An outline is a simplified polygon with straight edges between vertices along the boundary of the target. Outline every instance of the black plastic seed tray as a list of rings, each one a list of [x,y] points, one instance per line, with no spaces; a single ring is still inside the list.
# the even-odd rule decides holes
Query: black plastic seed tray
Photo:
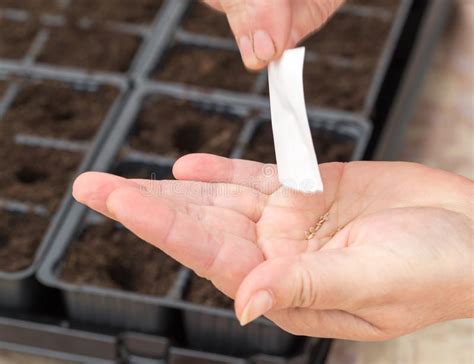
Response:
[[[307,49],[304,80],[307,106],[359,114],[372,121],[388,68],[407,18],[413,0],[401,0],[397,2],[382,2],[375,4],[364,5],[364,1],[348,2],[329,22],[326,27],[303,43]],[[193,1],[178,1],[168,12],[166,19],[167,24],[162,27],[156,37],[151,54],[141,68],[143,77],[174,84],[178,83],[191,88],[218,89],[222,92],[250,94],[254,97],[266,98],[267,90],[267,76],[265,72],[255,75],[250,74],[244,70],[235,42],[225,22],[225,17],[214,13]]]
[[[103,77],[78,78],[68,75],[31,74],[27,77],[0,72],[0,78],[6,84],[0,104],[0,143],[1,147],[0,208],[1,240],[4,245],[0,257],[0,308],[23,309],[35,307],[48,300],[50,296],[37,284],[34,275],[59,225],[71,202],[69,184],[73,176],[88,168],[101,140],[107,133],[122,104],[123,97],[127,91],[126,82],[120,79]],[[69,133],[75,127],[78,139],[72,140]],[[81,104],[87,108],[81,112],[77,106]],[[48,129],[55,122],[57,127]]]
[[[205,151],[235,157],[239,157],[246,154],[260,126],[269,126],[269,111],[267,107],[243,99],[217,93],[204,93],[156,83],[148,83],[137,89],[130,98],[112,133],[92,167],[93,170],[110,171],[124,176],[163,179],[170,178],[173,161],[182,154],[198,151]],[[89,222],[98,222],[97,215],[89,213],[85,207],[74,204],[55,240],[54,246],[40,270],[38,278],[47,286],[58,288],[62,291],[70,319],[78,322],[116,328],[165,333],[171,335],[181,327],[179,317],[183,318],[186,337],[190,346],[204,350],[215,350],[231,354],[245,355],[260,351],[275,354],[288,354],[294,346],[295,339],[264,319],[241,329],[231,310],[216,310],[195,305],[189,305],[182,300],[187,278],[180,274],[171,292],[160,297],[115,289],[100,288],[84,284],[72,284],[61,279],[64,262],[71,244]],[[330,152],[332,147],[330,142],[327,150],[320,150],[319,158],[323,160],[356,160],[363,152],[369,131],[368,125],[359,119],[340,120],[333,114],[311,112],[309,116],[314,132],[351,147],[342,151]],[[174,317],[173,325],[166,325],[165,318]],[[272,139],[265,141],[273,148]]]
[[[95,1],[88,0],[52,1],[8,1],[0,2],[0,27],[3,31],[0,35],[0,66],[20,66],[24,70],[32,67],[50,70],[58,69],[79,72],[86,74],[102,72],[132,75],[139,66],[141,58],[145,56],[155,31],[159,31],[160,19],[169,0],[141,0],[132,2],[125,0]]]
[[[302,350],[290,357],[283,357],[263,355],[256,355],[246,360],[241,358],[203,352],[176,346],[168,338],[143,334],[134,332],[111,333],[103,332],[96,332],[84,328],[71,326],[67,321],[53,320],[33,320],[29,318],[0,318],[0,348],[15,351],[79,363],[94,363],[167,364],[226,364],[230,363],[249,364],[281,364],[285,363],[300,364],[323,364],[330,347],[330,340],[309,340]]]

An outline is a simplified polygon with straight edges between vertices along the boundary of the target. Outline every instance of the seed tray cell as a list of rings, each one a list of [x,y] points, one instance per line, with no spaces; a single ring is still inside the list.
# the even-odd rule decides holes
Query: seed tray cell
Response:
[[[41,13],[58,13],[62,11],[63,7],[63,2],[60,0],[0,0],[0,9],[13,9],[24,10],[30,12],[35,15]]]
[[[68,151],[52,150],[46,148],[12,144],[3,141],[0,150],[0,160],[2,172],[0,178],[0,199],[7,199],[30,203],[43,205],[52,213],[58,206],[68,185],[75,175],[80,163],[83,158],[83,154]]]
[[[233,309],[234,305],[234,301],[218,291],[212,284],[211,282],[205,279],[199,277],[195,275],[192,275],[187,285],[187,288],[184,295],[184,300],[190,302],[197,304],[213,307],[227,309]]]
[[[8,132],[31,134],[48,137],[79,141],[90,140],[105,117],[111,105],[118,95],[117,89],[113,87],[104,85],[97,87],[96,92],[86,92],[68,87],[65,83],[58,82],[31,83],[23,87],[4,116],[0,127]]]
[[[124,73],[128,71],[141,42],[141,38],[135,35],[115,32],[97,28],[87,29],[83,29],[71,27],[61,28],[50,29],[50,34],[37,60],[40,63],[90,70],[95,70]]]
[[[3,271],[8,272],[16,272],[28,268],[32,263],[34,259],[34,255],[41,241],[40,237],[45,234],[49,222],[47,218],[33,213],[23,213],[11,211],[0,210],[0,266]]]
[[[357,60],[349,65],[341,65],[336,63],[333,59],[323,58],[319,58],[315,60],[308,59],[305,63],[303,72],[304,76],[304,87],[306,104],[310,107],[320,107],[328,109],[347,110],[347,111],[358,112],[364,108],[367,96],[370,91],[373,75],[371,71],[378,59],[372,58],[365,58]],[[264,95],[268,96],[268,87],[265,87]],[[318,82],[313,82],[310,80],[318,80]],[[357,87],[353,86],[357,83]]]
[[[386,19],[382,19],[375,17],[366,17],[355,15],[349,13],[339,12],[330,19],[326,25],[302,44],[308,49],[306,50],[315,52],[321,55],[330,55],[342,57],[352,61],[360,62],[366,59],[370,61],[372,67],[375,66],[373,59],[378,59],[383,51],[383,47],[387,40],[392,24],[392,18]]]
[[[138,119],[135,129],[130,136],[129,143],[135,150],[157,154],[172,158],[176,158],[182,155],[195,152],[206,152],[225,156],[229,154],[236,143],[242,128],[242,122],[235,116],[207,111],[185,100],[155,98],[147,99],[145,106]]]
[[[10,260],[18,263],[13,270],[12,265],[0,266],[0,307],[12,309],[29,308],[40,303],[35,297],[43,292],[33,279],[33,275],[42,259],[71,199],[69,190],[72,179],[81,171],[87,168],[91,156],[97,148],[99,141],[107,131],[120,105],[121,96],[125,87],[125,82],[116,79],[102,80],[95,78],[85,79],[73,76],[66,78],[35,73],[28,77],[7,74],[0,77],[10,85],[8,95],[0,105],[0,198],[0,211],[10,223],[1,227],[0,235],[6,237],[5,243],[0,245],[0,256],[11,256],[17,251],[20,257]],[[89,124],[74,120],[78,117],[97,119]],[[51,133],[45,135],[45,124],[50,125]],[[78,104],[85,107],[82,115],[78,110]],[[79,144],[73,140],[89,137]],[[28,240],[24,235],[25,230],[30,235]],[[77,129],[77,139],[73,131]]]
[[[57,286],[62,290],[68,316],[74,324],[88,325],[94,327],[100,327],[117,332],[121,330],[137,330],[144,333],[164,334],[171,335],[179,330],[179,317],[169,304],[170,300],[180,291],[182,266],[149,244],[142,241],[119,225],[103,219],[91,212],[84,214],[81,222],[67,232],[69,241],[60,249],[53,251],[57,257],[47,277],[40,273],[40,280],[47,284]]]
[[[305,97],[306,102],[310,105],[328,108],[334,108],[356,112],[362,110],[371,85],[372,77],[370,60],[353,68],[346,68],[335,66],[333,63],[322,60],[315,62],[306,62],[304,73],[305,80],[318,80],[318,82],[312,82],[308,81],[304,83]],[[358,87],[354,87],[356,83]]]
[[[147,24],[152,22],[155,15],[163,4],[163,0],[108,0],[104,1],[90,0],[72,0],[70,5],[67,10],[67,16],[75,18],[87,18],[96,21],[113,21],[126,23]]]
[[[188,278],[183,294],[184,306],[184,322],[189,346],[195,349],[233,355],[247,356],[259,353],[282,355],[287,355],[297,346],[298,338],[285,332],[263,317],[242,328],[235,317],[233,301],[222,294],[208,281],[191,274]]]
[[[339,134],[331,131],[312,128],[311,131],[313,140],[319,163],[324,163],[334,161],[347,162],[351,160],[356,146],[356,140],[352,137]],[[247,159],[260,161],[264,163],[276,163],[272,128],[270,122],[263,122],[258,125],[251,142],[244,152],[243,158]]]
[[[5,58],[11,60],[19,60],[26,56],[40,28],[39,24],[35,20],[18,21],[0,17],[0,29],[3,29],[0,33],[0,58]]]
[[[237,51],[207,48],[183,45],[178,45],[171,48],[157,68],[153,78],[164,81],[175,82],[180,82],[186,84],[208,88],[214,88],[242,92],[252,92],[256,81],[256,75],[248,72],[243,65],[239,52]]]
[[[226,16],[222,13],[214,11],[210,11],[208,6],[194,1],[188,10],[181,27],[186,31],[198,34],[234,39],[234,36],[231,30]]]
[[[69,248],[59,272],[60,278],[67,282],[80,285],[88,285],[134,292],[158,296],[164,296],[171,290],[181,266],[176,262],[154,247],[140,239],[128,231],[110,222],[103,223],[86,226]]]
[[[4,95],[5,94],[8,87],[8,83],[9,82],[5,81],[0,80],[0,103]]]

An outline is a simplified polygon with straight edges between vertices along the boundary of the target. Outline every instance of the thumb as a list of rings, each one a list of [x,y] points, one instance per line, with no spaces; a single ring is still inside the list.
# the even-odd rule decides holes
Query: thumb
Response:
[[[281,54],[285,49],[290,35],[291,18],[292,14],[291,11],[290,0],[220,0],[220,7],[226,14],[233,32],[237,41],[243,61],[247,68],[256,70],[265,67],[271,60],[279,58]]]
[[[324,310],[342,309],[362,300],[362,295],[367,294],[361,288],[361,282],[364,282],[364,287],[370,283],[365,279],[364,264],[359,264],[362,260],[350,253],[350,248],[345,248],[308,253],[297,256],[283,257],[269,260],[258,266],[248,274],[238,289],[235,301],[236,312],[242,325],[252,321],[270,311],[291,308],[306,308]]]

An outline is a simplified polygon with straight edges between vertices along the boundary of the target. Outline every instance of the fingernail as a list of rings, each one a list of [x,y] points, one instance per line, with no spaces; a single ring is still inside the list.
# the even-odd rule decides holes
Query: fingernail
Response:
[[[276,51],[274,43],[272,39],[268,33],[262,30],[259,30],[254,33],[253,38],[253,48],[255,55],[259,60],[267,62],[273,59],[275,55]]]
[[[253,49],[252,43],[250,37],[246,35],[243,36],[239,38],[239,47],[243,62],[244,62],[247,67],[254,67],[258,62],[258,61],[255,56]]]
[[[266,313],[272,308],[273,304],[272,297],[268,291],[261,290],[254,294],[249,300],[241,315],[240,320],[241,326],[247,325],[249,322],[253,321]]]

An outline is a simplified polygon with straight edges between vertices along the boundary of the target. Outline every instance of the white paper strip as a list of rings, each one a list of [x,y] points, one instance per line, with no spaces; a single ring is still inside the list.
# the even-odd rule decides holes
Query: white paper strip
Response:
[[[278,61],[270,63],[268,70],[272,125],[274,139],[279,180],[283,185],[292,189],[308,193],[323,192],[323,187],[312,139],[305,105],[303,83],[303,68],[305,51],[304,47],[286,50]]]

